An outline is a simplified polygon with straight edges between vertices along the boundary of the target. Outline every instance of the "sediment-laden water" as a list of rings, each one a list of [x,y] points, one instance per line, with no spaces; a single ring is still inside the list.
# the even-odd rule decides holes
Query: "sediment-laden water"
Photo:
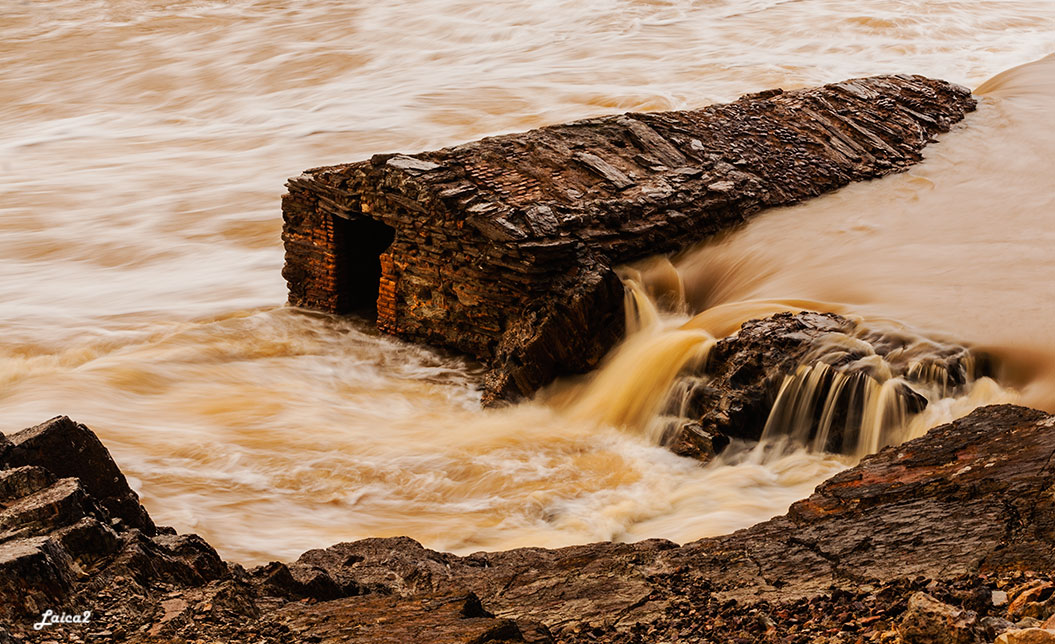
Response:
[[[1049,164],[1055,150],[1055,63],[1051,59],[992,76],[1055,51],[1055,6],[1046,0],[973,2],[712,0],[475,3],[434,0],[389,3],[111,0],[0,1],[0,430],[11,431],[62,413],[96,428],[159,522],[201,533],[228,557],[248,563],[294,556],[305,549],[368,536],[409,535],[432,547],[460,551],[660,536],[681,541],[738,529],[781,512],[854,457],[737,446],[706,468],[657,446],[653,418],[675,372],[744,320],[781,309],[823,309],[858,317],[866,324],[941,341],[967,342],[995,358],[997,382],[983,379],[953,397],[934,392],[927,411],[901,428],[904,438],[986,402],[1014,400],[1055,412],[1055,180]],[[638,271],[640,300],[662,299],[610,365],[588,380],[557,384],[538,404],[482,412],[473,385],[479,366],[377,335],[363,324],[285,309],[278,197],[285,179],[309,167],[363,158],[378,152],[415,151],[602,113],[700,106],[773,86],[791,88],[886,72],[923,73],[979,88],[980,109],[926,152],[927,160],[909,172],[761,216],[741,231]]]

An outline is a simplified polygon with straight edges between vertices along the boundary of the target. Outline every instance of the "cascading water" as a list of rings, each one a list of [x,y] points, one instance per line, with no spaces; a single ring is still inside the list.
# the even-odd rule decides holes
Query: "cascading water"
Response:
[[[785,379],[766,424],[762,440],[786,436],[815,450],[835,451],[860,456],[875,452],[881,447],[900,441],[895,438],[906,427],[910,413],[907,396],[898,390],[909,385],[897,377],[880,381],[865,373],[847,375],[822,362],[813,365],[800,367],[796,374]]]
[[[907,363],[904,355],[877,355],[871,344],[846,336],[842,336],[830,346],[821,348],[782,383],[763,433],[763,441],[786,436],[815,450],[831,451],[861,457],[920,434],[914,418],[928,406],[946,399],[968,399],[977,381],[973,356],[964,353],[951,367],[938,363],[940,348],[934,345],[935,354]],[[987,390],[999,389],[991,379],[985,377],[981,386]],[[846,361],[847,351],[864,355]]]
[[[884,321],[868,326],[858,319],[849,332],[834,331],[819,336],[793,372],[784,377],[773,397],[760,441],[861,458],[886,446],[903,442],[984,402],[1013,402],[1018,397],[981,373],[975,356],[959,345],[935,342]],[[709,386],[707,359],[717,340],[732,334],[748,319],[804,310],[845,310],[829,303],[797,300],[730,302],[688,317],[683,278],[669,258],[657,258],[622,270],[626,293],[628,338],[584,388],[571,397],[570,413],[583,420],[590,419],[635,430],[656,444],[669,445],[684,426],[695,424],[699,410],[689,403]]]

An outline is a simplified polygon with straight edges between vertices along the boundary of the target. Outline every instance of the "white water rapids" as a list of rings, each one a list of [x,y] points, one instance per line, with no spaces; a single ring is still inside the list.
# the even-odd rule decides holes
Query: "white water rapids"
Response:
[[[377,335],[359,323],[285,309],[279,202],[285,179],[309,167],[358,160],[379,152],[414,152],[601,113],[694,107],[773,87],[795,88],[877,73],[920,73],[977,87],[999,72],[1055,52],[1055,5],[1048,0],[753,0],[415,1],[131,0],[0,0],[0,430],[10,432],[63,413],[96,429],[159,523],[202,534],[227,557],[247,563],[293,558],[306,549],[369,536],[410,535],[430,547],[458,551],[658,537],[682,541],[731,531],[778,514],[852,459],[800,451],[733,450],[708,468],[675,456],[651,441],[643,424],[610,411],[664,387],[644,366],[578,392],[564,384],[578,405],[536,404],[482,412],[473,385],[479,366]],[[687,305],[714,325],[680,330],[690,316],[669,315],[631,343],[660,342],[643,352],[661,372],[708,332],[721,336],[760,310],[758,302],[809,300],[845,313],[980,347],[998,358],[1000,387],[976,388],[969,399],[935,401],[924,426],[952,418],[988,401],[1016,400],[1055,412],[1055,187],[1050,162],[1055,152],[1055,63],[1050,59],[1006,73],[979,89],[980,110],[926,151],[927,160],[909,172],[760,216],[744,229],[675,258]]]

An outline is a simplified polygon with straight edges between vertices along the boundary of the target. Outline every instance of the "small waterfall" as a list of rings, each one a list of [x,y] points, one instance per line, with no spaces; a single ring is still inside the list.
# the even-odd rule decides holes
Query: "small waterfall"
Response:
[[[684,370],[695,370],[704,364],[715,339],[705,331],[689,329],[653,334],[641,333],[628,339],[609,359],[575,398],[568,411],[572,417],[635,429],[651,435],[650,421],[658,415],[677,376]]]
[[[644,287],[638,280],[629,277],[623,279],[624,287],[624,301],[626,332],[628,337],[658,324],[660,320],[660,313],[655,303],[649,296]]]
[[[796,445],[814,452],[836,453],[858,458],[923,434],[929,428],[960,416],[982,404],[1013,401],[1014,396],[989,379],[978,377],[983,369],[962,345],[937,343],[887,321],[873,320],[867,327],[857,318],[845,329],[818,334],[796,369],[779,384],[771,407],[762,408],[755,431],[764,444]],[[576,420],[624,428],[681,454],[707,459],[691,449],[709,445],[717,452],[735,436],[712,426],[710,413],[724,414],[721,386],[717,390],[707,370],[713,347],[723,338],[736,335],[744,322],[785,312],[820,311],[845,314],[845,305],[806,299],[747,300],[727,302],[696,312],[690,312],[681,276],[669,259],[659,258],[619,269],[625,288],[627,339],[585,380],[549,391],[549,403]]]
[[[557,395],[552,402],[564,407],[571,417],[630,429],[646,436],[654,443],[663,444],[670,433],[663,410],[679,377],[703,368],[716,338],[704,328],[677,327],[676,312],[684,306],[684,292],[679,275],[667,258],[657,258],[637,267],[623,267],[620,271],[625,289],[625,307],[627,339],[608,359],[583,387],[570,396]]]
[[[860,457],[876,451],[882,447],[904,440],[903,432],[913,411],[919,411],[918,394],[904,378],[892,378],[882,381],[865,372],[842,373],[824,362],[800,366],[794,375],[785,377],[763,432],[763,440],[774,440],[780,437],[787,437],[816,451],[837,452]]]
[[[669,259],[665,257],[656,257],[633,266],[620,267],[618,273],[623,282],[625,289],[626,328],[628,337],[639,331],[657,324],[663,316],[679,315],[687,311],[684,283],[680,274]]]
[[[973,356],[959,348],[947,347],[920,338],[903,345],[904,337],[893,337],[896,348],[890,349],[891,335],[866,331],[867,342],[858,337],[833,334],[810,355],[812,361],[801,365],[794,374],[784,378],[763,430],[763,440],[786,438],[817,451],[839,452],[859,458],[885,447],[916,437],[935,425],[958,417],[954,411],[963,408],[976,391],[988,393],[980,398],[1003,402],[1014,398],[990,379],[978,377],[978,364]],[[874,347],[889,351],[884,355],[876,354]]]

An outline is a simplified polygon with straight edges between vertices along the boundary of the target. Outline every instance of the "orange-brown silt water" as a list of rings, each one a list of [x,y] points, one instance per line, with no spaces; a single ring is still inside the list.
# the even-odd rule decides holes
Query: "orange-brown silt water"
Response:
[[[1011,70],[982,85],[980,110],[927,151],[927,161],[908,172],[759,217],[737,233],[654,266],[626,270],[636,331],[594,377],[556,385],[542,401],[497,411],[481,411],[475,387],[479,365],[379,336],[362,323],[284,309],[279,204],[283,181],[306,168],[395,151],[410,152],[602,113],[693,107],[776,86],[793,88],[875,73],[922,73],[977,87],[997,73],[1055,51],[1055,5],[1047,1],[604,0],[483,3],[466,0],[337,1],[12,0],[0,5],[0,429],[9,432],[64,413],[96,429],[159,522],[204,535],[225,556],[246,563],[294,557],[305,549],[368,536],[410,535],[430,547],[459,551],[659,537],[682,541],[727,532],[779,514],[856,457],[737,446],[706,468],[658,446],[657,415],[679,370],[701,361],[712,344],[751,317],[789,309],[831,310],[926,337],[973,343],[996,356],[1001,385],[981,380],[957,397],[934,393],[928,410],[898,430],[900,439],[990,400],[1014,400],[1055,409],[1052,141],[1052,60]],[[776,441],[792,434],[803,396],[787,394],[787,427],[772,430]]]

